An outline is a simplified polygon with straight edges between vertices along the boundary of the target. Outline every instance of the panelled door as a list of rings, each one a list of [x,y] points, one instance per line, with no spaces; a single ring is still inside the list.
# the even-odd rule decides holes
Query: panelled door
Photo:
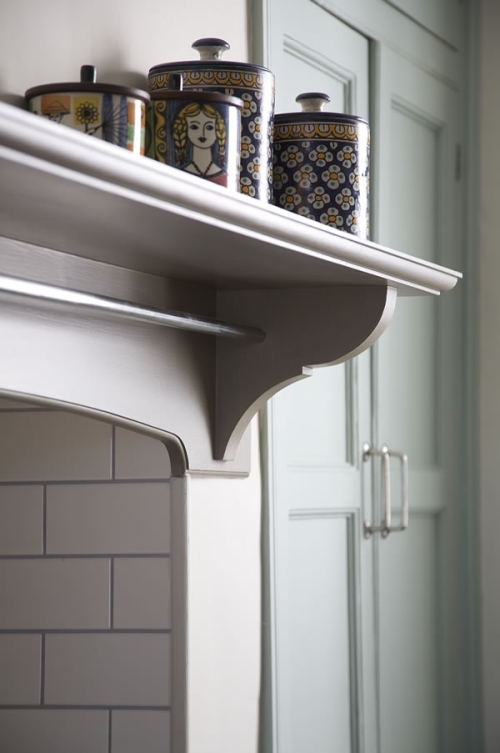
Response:
[[[459,476],[459,342],[460,300],[450,293],[441,300],[425,297],[399,299],[392,324],[374,349],[348,364],[317,369],[312,377],[282,390],[268,405],[265,436],[268,500],[268,544],[265,684],[268,715],[264,714],[261,753],[464,753],[461,654],[463,650],[460,547]],[[269,0],[269,65],[277,76],[277,112],[298,110],[294,97],[302,91],[326,91],[332,98],[330,109],[369,117],[368,97],[370,92],[374,166],[372,177],[374,239],[403,252],[460,269],[457,208],[456,151],[458,140],[458,94],[444,82],[398,52],[367,38],[309,0]],[[362,462],[365,442],[378,451],[383,445],[408,454],[410,466],[410,522],[406,532],[364,537],[363,520],[380,524],[384,499],[379,459]],[[393,524],[400,523],[402,488],[400,460],[392,458]]]
[[[288,387],[271,400],[268,412],[268,447],[270,547],[269,636],[271,656],[268,669],[274,714],[263,732],[262,751],[278,753],[376,752],[374,641],[375,628],[370,610],[372,542],[367,542],[361,551],[362,500],[361,487],[365,480],[365,504],[371,501],[370,469],[362,462],[359,447],[370,438],[370,360],[368,352],[349,363],[315,370],[313,376]],[[314,90],[330,94],[332,111],[348,112],[368,117],[369,44],[367,39],[307,0],[271,2],[271,66],[277,77],[277,112],[299,111],[295,98],[299,93]]]
[[[406,532],[375,540],[377,570],[375,576],[378,613],[380,688],[381,750],[385,753],[442,753],[463,751],[460,668],[463,664],[461,624],[460,490],[458,480],[460,476],[460,289],[437,299],[422,297],[399,299],[392,324],[374,348],[375,442],[406,451],[410,460],[410,524]],[[454,268],[460,268],[460,201],[456,159],[460,129],[458,92],[401,55],[384,47],[379,50],[379,121],[376,130],[380,160],[373,187],[379,198],[377,241],[401,251]],[[393,486],[398,489],[399,480],[394,477]],[[394,476],[400,472],[395,461]]]

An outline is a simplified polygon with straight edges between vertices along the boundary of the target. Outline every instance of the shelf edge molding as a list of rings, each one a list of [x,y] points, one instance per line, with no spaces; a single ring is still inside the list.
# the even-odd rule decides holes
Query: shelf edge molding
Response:
[[[265,281],[255,274],[255,288],[279,283],[282,273],[291,281],[282,287],[293,287],[293,275],[288,268],[296,264],[295,280],[298,287],[306,271],[320,284],[337,284],[336,276],[347,275],[349,284],[387,284],[396,286],[400,293],[442,293],[453,288],[462,274],[436,264],[329,227],[271,205],[264,204],[239,193],[228,191],[175,168],[129,153],[125,150],[0,102],[0,174],[5,170],[6,180],[12,181],[12,175],[23,175],[22,192],[32,190],[31,203],[38,199],[36,185],[54,185],[62,189],[57,195],[60,205],[69,211],[90,192],[105,196],[113,207],[120,206],[124,215],[131,204],[142,208],[143,216],[163,218],[159,222],[176,222],[185,229],[184,221],[198,223],[210,236],[215,247],[233,234],[244,244],[232,243],[231,256],[211,259],[197,255],[195,248],[176,254],[175,248],[165,249],[169,276],[178,277],[176,267],[186,275],[185,253],[193,254],[193,263],[188,265],[191,279],[200,284],[210,280],[219,288],[218,281],[225,280],[223,287],[230,289],[248,282],[253,270],[248,257],[260,249],[260,263],[266,267]],[[15,198],[19,189],[13,184],[0,203],[0,216],[9,236],[18,240],[39,243],[67,252],[85,256],[88,249],[72,237],[71,248],[52,245],[61,240],[62,231],[47,205],[36,219],[46,237],[30,238],[23,215],[17,216]],[[121,265],[150,272],[143,267],[148,249],[145,244],[129,254],[122,253],[117,257]],[[96,260],[114,263],[102,249],[103,257],[93,256]],[[65,187],[76,193],[74,198],[67,197]],[[124,245],[127,239],[125,233],[120,238]],[[150,248],[151,256],[158,252]]]

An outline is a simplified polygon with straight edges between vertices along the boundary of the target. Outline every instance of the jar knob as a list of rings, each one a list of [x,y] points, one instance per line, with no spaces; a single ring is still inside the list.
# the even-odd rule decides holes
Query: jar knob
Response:
[[[97,70],[95,66],[91,65],[82,65],[80,69],[80,79],[81,83],[96,83],[97,77]]]
[[[324,107],[331,99],[328,94],[319,92],[307,92],[298,95],[295,101],[300,103],[303,112],[322,112]]]
[[[208,61],[219,60],[224,52],[230,49],[230,45],[224,40],[217,38],[203,38],[197,40],[192,44],[192,48],[198,51],[200,55],[200,60]]]

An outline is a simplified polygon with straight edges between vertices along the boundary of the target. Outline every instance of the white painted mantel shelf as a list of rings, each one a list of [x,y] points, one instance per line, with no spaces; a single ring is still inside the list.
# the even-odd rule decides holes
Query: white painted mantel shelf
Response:
[[[244,473],[248,470],[246,442],[239,444],[251,417],[278,388],[310,373],[309,366],[345,361],[370,346],[386,328],[392,316],[398,294],[438,294],[453,288],[461,274],[349,235],[246,197],[53,123],[0,102],[0,275],[17,277],[153,307],[178,310],[266,332],[263,343],[225,339],[115,318],[101,312],[84,312],[1,293],[0,344],[0,392],[66,404],[73,409],[108,414],[125,424],[139,425],[163,438],[171,451],[174,472]]]

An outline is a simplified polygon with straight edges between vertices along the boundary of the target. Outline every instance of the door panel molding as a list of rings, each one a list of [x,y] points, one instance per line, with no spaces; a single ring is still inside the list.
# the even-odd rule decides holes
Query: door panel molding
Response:
[[[344,87],[344,105],[346,113],[351,111],[357,99],[356,84],[356,76],[352,71],[340,65],[330,58],[322,54],[293,38],[285,34],[283,38],[283,46],[284,52],[293,56],[307,65],[315,68],[324,73]]]
[[[349,628],[349,672],[350,678],[349,695],[351,746],[349,753],[361,753],[364,749],[364,731],[362,645],[362,625],[361,602],[360,596],[362,589],[360,559],[360,509],[343,508],[333,509],[319,507],[308,509],[294,509],[289,512],[289,521],[299,523],[322,520],[344,520],[346,525],[346,547],[347,561],[346,574],[348,601],[348,610],[347,621]]]

